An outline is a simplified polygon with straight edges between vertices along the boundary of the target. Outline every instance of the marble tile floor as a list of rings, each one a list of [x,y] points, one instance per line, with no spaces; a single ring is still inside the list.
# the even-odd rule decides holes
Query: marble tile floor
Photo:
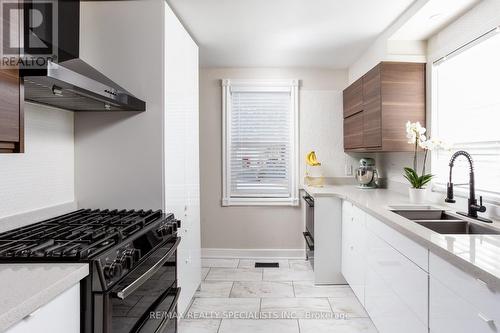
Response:
[[[357,300],[349,286],[314,286],[312,269],[306,260],[266,260],[280,263],[280,268],[254,268],[255,260],[247,259],[202,259],[202,283],[184,317],[179,323],[179,333],[349,333],[378,333],[362,305]]]

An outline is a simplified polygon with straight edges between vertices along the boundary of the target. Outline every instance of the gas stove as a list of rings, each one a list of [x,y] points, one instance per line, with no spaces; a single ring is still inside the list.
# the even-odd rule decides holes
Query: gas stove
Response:
[[[53,259],[76,260],[93,258],[107,249],[128,239],[151,224],[162,225],[165,221],[172,222],[174,216],[165,216],[162,211],[108,210],[97,210],[84,209],[0,234],[0,260],[18,260],[22,259],[33,260],[41,259],[42,260]],[[177,223],[167,223],[166,230],[162,231],[165,235],[174,233],[177,228]]]
[[[176,332],[176,321],[171,319],[176,311],[176,304],[181,288],[177,288],[176,265],[176,251],[181,239],[176,235],[181,223],[171,214],[166,214],[159,210],[100,210],[83,209],[0,234],[0,263],[31,262],[83,262],[89,264],[91,275],[81,282],[80,288],[82,292],[82,333]],[[162,311],[169,313],[160,320],[151,319],[148,313]]]

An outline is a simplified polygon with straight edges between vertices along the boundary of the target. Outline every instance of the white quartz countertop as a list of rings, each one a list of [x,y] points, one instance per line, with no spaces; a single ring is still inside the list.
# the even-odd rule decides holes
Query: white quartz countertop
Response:
[[[74,285],[89,274],[89,264],[0,264],[0,332],[3,332],[39,308],[50,302],[60,294]]]
[[[305,186],[304,190],[315,198],[327,196],[333,196],[350,201],[358,207],[414,241],[425,247],[435,254],[469,274],[487,283],[490,289],[500,292],[500,235],[443,235],[419,225],[391,211],[390,206],[410,205],[408,197],[399,193],[385,189],[360,189],[353,185],[326,185],[322,187],[315,187]],[[492,226],[500,229],[500,222],[495,221]],[[441,207],[445,210],[452,211],[449,207]],[[428,203],[432,206],[438,205]]]

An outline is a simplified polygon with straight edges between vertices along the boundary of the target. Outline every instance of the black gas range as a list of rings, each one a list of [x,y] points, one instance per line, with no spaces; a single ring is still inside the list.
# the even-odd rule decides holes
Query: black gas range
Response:
[[[177,248],[180,242],[177,232],[180,222],[174,218],[174,214],[165,214],[160,210],[97,210],[84,209],[6,232],[0,234],[0,263],[33,262],[81,262],[89,264],[90,275],[81,282],[81,333],[170,333],[177,332],[177,305],[180,289],[177,285]]]

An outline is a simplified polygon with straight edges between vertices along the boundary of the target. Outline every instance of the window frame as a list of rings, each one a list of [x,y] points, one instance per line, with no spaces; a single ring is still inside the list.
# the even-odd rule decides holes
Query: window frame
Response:
[[[499,32],[499,27],[495,27],[459,46],[450,52],[445,54],[438,58],[434,58],[430,63],[431,64],[429,73],[431,85],[430,89],[431,97],[431,101],[430,105],[431,109],[430,120],[430,125],[431,133],[435,134],[439,137],[438,124],[439,115],[438,104],[439,97],[438,94],[438,69],[440,64],[450,58],[461,54],[471,48],[490,38],[497,36]],[[476,196],[480,195],[483,196],[484,202],[496,205],[500,205],[500,192],[494,192],[482,190],[480,188],[476,188]],[[468,198],[469,194],[468,185],[455,185],[454,190],[455,196],[461,198]],[[446,193],[446,184],[433,181],[431,188],[432,192],[441,193]],[[438,161],[438,151],[432,151],[430,156],[431,158],[431,172],[435,175],[436,167],[436,161]],[[453,147],[454,150],[464,150],[460,147]],[[467,144],[474,144],[472,143],[464,143]]]
[[[253,80],[231,79],[221,79],[222,91],[222,206],[299,206],[299,200],[299,98],[298,93],[300,81],[298,79],[280,80]],[[231,167],[229,159],[231,146],[230,142],[231,132],[231,127],[230,125],[232,112],[231,95],[231,87],[245,88],[251,91],[283,91],[284,86],[290,90],[290,106],[292,114],[291,131],[291,139],[290,146],[292,147],[290,155],[291,158],[289,171],[290,173],[290,197],[285,198],[277,197],[231,197]]]

